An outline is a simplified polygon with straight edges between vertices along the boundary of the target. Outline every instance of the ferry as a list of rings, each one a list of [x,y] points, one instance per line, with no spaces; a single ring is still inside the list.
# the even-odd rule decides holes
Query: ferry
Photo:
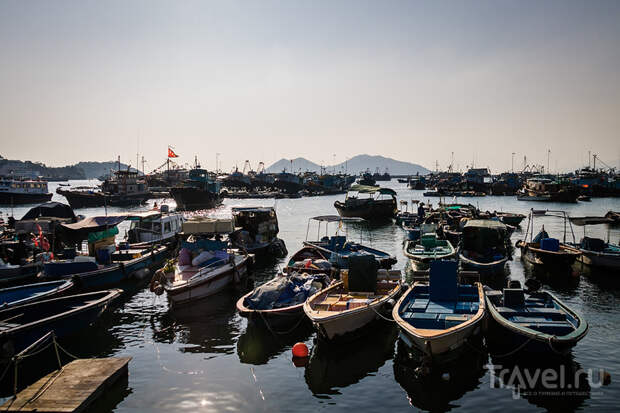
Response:
[[[52,197],[53,193],[49,193],[47,182],[38,180],[20,180],[12,178],[4,178],[0,180],[0,204],[10,205],[15,204],[22,204],[41,203],[49,201]]]

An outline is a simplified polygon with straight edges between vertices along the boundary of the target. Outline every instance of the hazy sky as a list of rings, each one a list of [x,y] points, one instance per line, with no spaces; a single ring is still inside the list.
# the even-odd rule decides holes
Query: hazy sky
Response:
[[[116,158],[135,164],[137,145],[147,160],[147,170],[164,162],[168,143],[174,146],[182,162],[190,162],[196,154],[205,167],[213,168],[217,151],[224,169],[250,158],[254,167],[262,159],[267,165],[279,159],[301,156],[319,163],[339,162],[359,153],[380,154],[434,168],[436,160],[445,169],[454,150],[455,165],[490,166],[494,171],[511,169],[511,153],[516,151],[515,166],[521,165],[525,154],[530,162],[546,163],[547,149],[551,149],[551,168],[571,168],[586,162],[588,149],[609,163],[620,161],[620,1],[413,1],[294,1],[151,1],[14,1],[0,0],[0,154],[6,157],[41,161],[54,165]]]

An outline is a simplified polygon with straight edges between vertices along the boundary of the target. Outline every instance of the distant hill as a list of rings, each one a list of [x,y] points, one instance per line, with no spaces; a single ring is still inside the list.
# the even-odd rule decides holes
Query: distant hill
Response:
[[[291,160],[283,158],[270,166],[266,168],[266,172],[271,173],[278,173],[284,170],[288,172],[292,171],[297,172],[301,171],[304,172],[308,171],[315,172],[320,172],[320,165],[313,162],[309,161],[304,158],[297,158],[293,159],[291,164]]]
[[[364,154],[355,156],[347,161],[336,165],[326,166],[327,171],[335,170],[339,172],[347,171],[350,174],[358,174],[368,169],[374,173],[378,167],[380,173],[384,173],[387,169],[390,174],[395,175],[413,175],[417,173],[422,175],[430,172],[429,170],[417,164],[395,160],[381,156],[373,156]],[[320,172],[320,165],[303,158],[293,159],[292,170],[296,172],[303,171],[309,171]],[[291,160],[285,159],[281,159],[266,169],[267,172],[274,173],[280,172],[284,169],[291,172]]]
[[[54,179],[88,179],[97,178],[103,175],[108,175],[111,169],[117,170],[118,165],[115,161],[99,162],[80,162],[74,165],[59,167],[49,167],[42,163],[38,162],[15,160],[10,160],[0,156],[0,175],[31,178],[42,177]],[[121,169],[127,169],[127,165],[121,162]],[[132,167],[131,170],[136,170]]]

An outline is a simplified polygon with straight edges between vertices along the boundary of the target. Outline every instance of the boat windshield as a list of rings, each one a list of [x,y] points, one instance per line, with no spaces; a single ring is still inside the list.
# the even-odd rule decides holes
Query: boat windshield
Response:
[[[356,217],[342,217],[335,215],[328,215],[326,216],[320,216],[312,217],[308,220],[308,224],[306,236],[306,241],[308,241],[311,223],[316,221],[317,225],[317,243],[321,240],[322,227],[324,226],[324,236],[329,238],[329,231],[330,223],[337,223],[336,227],[336,231],[333,235],[337,236],[342,230],[344,233],[346,238],[350,238],[348,233],[349,227],[353,228],[357,227],[359,229],[360,243],[363,241],[363,228],[367,229],[365,225],[360,226],[360,224],[364,224],[368,222],[362,218]],[[344,224],[351,224],[350,226]]]

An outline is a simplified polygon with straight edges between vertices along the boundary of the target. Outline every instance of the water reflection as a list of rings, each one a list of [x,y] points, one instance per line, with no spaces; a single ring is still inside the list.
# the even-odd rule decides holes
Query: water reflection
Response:
[[[374,373],[385,364],[386,360],[393,358],[394,352],[394,343],[398,335],[396,327],[392,324],[382,322],[377,323],[373,333],[358,341],[348,344],[334,345],[318,340],[315,344],[307,367],[305,371],[305,380],[313,395],[320,398],[330,395],[340,394],[339,389],[349,386]]]
[[[473,351],[466,356],[460,358],[452,363],[433,366],[426,372],[422,367],[422,361],[415,353],[411,353],[404,343],[398,340],[396,357],[394,361],[394,374],[396,380],[406,392],[411,405],[423,410],[434,411],[446,411],[458,406],[451,401],[460,399],[464,394],[478,388],[485,373],[485,366],[488,360],[488,355],[485,351],[477,352]]]
[[[241,292],[231,290],[225,291],[187,305],[170,309],[167,313],[159,314],[153,317],[152,322],[154,341],[171,343],[176,342],[186,344],[178,348],[180,352],[194,353],[215,353],[232,354],[234,350],[235,339],[239,334],[242,321],[236,313],[235,303],[242,292],[248,290],[244,288]]]
[[[253,323],[248,323],[246,330],[239,338],[237,344],[237,353],[240,361],[244,363],[257,365],[264,364],[291,348],[296,342],[304,342],[309,339],[313,332],[312,326],[309,322],[305,322],[295,328],[289,334],[277,334],[270,331],[265,325]]]
[[[491,384],[493,388],[511,390],[513,398],[523,398],[535,406],[550,410],[567,412],[578,410],[590,396],[591,386],[589,380],[589,372],[583,369],[579,363],[575,361],[572,356],[566,358],[532,357],[522,357],[518,356],[505,358],[491,357],[492,363],[488,366],[491,373]],[[592,383],[600,383],[599,378],[592,378]],[[594,370],[593,374],[598,375],[598,370]]]
[[[555,291],[567,296],[574,296],[577,292],[580,281],[580,273],[573,267],[561,271],[563,272],[549,272],[546,268],[531,265],[522,259],[523,265],[523,274],[525,279],[534,278]]]

